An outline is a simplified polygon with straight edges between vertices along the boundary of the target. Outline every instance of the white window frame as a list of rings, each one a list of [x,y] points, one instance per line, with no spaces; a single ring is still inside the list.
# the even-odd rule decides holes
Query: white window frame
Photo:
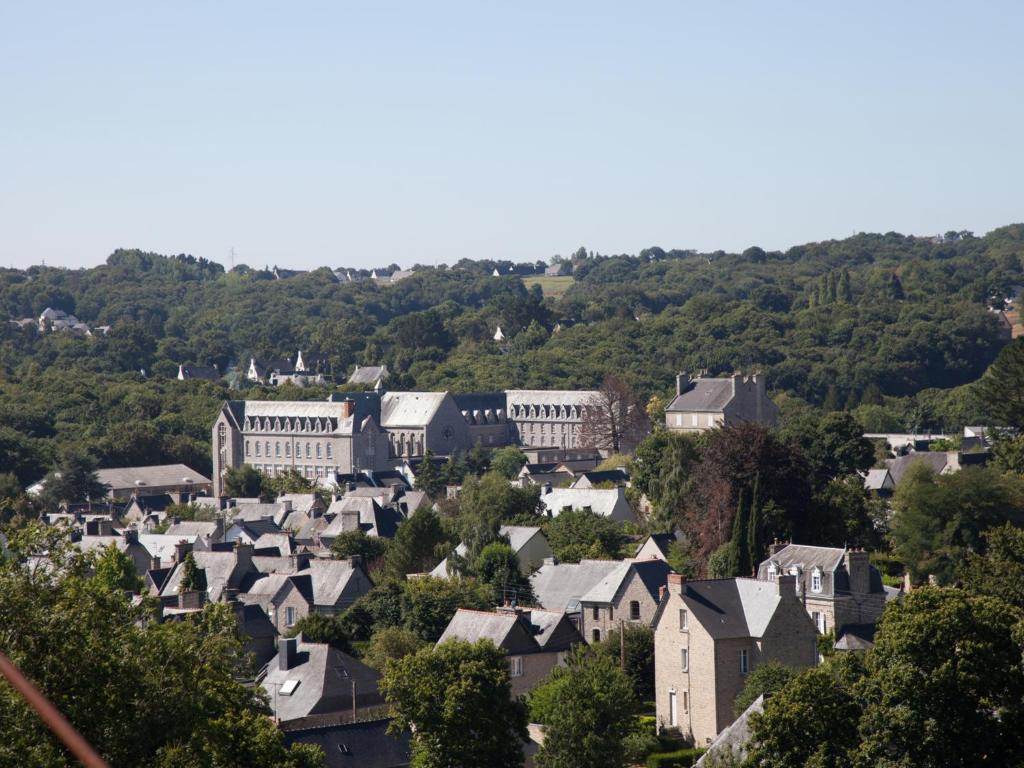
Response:
[[[679,609],[679,627],[680,631],[688,631],[688,609]]]
[[[688,674],[689,668],[689,655],[688,648],[681,648],[681,671]]]
[[[285,609],[285,623],[287,627],[293,627],[296,622],[296,611],[295,607],[291,606],[287,606]]]
[[[510,658],[510,677],[514,678],[523,676],[523,656],[514,656]]]
[[[747,649],[740,649],[740,674],[746,676],[749,672],[749,653]]]
[[[823,575],[821,569],[816,568],[812,571],[811,578],[811,591],[815,593],[821,593],[823,586]]]

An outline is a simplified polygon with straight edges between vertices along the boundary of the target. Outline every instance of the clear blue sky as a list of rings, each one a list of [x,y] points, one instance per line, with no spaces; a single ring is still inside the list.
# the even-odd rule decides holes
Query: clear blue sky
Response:
[[[227,263],[232,245],[240,262],[300,267],[453,261],[463,257],[536,260],[584,246],[604,253],[633,252],[650,245],[706,249],[776,248],[863,231],[937,232],[965,228],[979,233],[1024,218],[1024,48],[1024,3],[1013,2],[524,2],[50,2],[3,0],[0,11],[0,265],[98,264],[117,246],[190,253]]]

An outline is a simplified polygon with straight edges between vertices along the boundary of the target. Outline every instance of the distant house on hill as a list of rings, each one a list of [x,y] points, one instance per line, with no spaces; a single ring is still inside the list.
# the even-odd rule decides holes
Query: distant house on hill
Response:
[[[205,366],[185,364],[180,364],[177,378],[180,380],[192,380],[197,379],[201,380],[216,381],[220,379],[220,373],[216,366]]]
[[[361,366],[357,364],[349,378],[347,383],[357,385],[370,386],[376,389],[381,388],[390,375],[386,365],[374,366]]]
[[[731,426],[745,422],[754,422],[774,427],[778,419],[778,409],[767,396],[765,377],[759,373],[747,376],[738,374],[725,378],[693,378],[681,372],[677,377],[676,396],[666,409],[666,425],[669,430],[685,432],[701,432],[720,427]]]

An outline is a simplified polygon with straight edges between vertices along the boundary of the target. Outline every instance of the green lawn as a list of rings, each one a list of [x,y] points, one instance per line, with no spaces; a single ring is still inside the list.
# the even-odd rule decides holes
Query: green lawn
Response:
[[[572,284],[574,280],[572,276],[532,276],[521,278],[528,289],[535,284],[540,285],[545,297],[549,297],[560,298],[568,289]]]

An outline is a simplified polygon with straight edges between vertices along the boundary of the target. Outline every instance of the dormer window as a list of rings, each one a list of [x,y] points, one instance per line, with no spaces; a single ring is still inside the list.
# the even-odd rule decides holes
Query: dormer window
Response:
[[[794,565],[789,569],[789,574],[795,577],[795,583],[796,593],[799,594],[801,593],[801,569],[798,565]]]
[[[820,568],[816,568],[812,571],[811,580],[811,590],[815,593],[820,593],[822,590],[822,572]]]
[[[777,577],[779,572],[778,565],[774,561],[769,563],[767,571],[768,578],[773,580]]]

